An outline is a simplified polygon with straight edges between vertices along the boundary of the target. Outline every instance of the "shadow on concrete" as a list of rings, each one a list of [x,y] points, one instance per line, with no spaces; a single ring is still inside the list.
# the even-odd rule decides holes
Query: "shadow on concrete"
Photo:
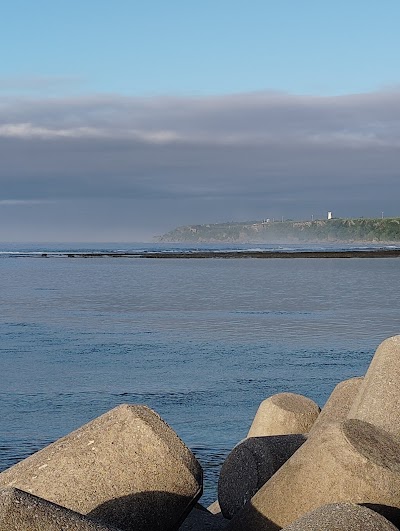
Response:
[[[395,507],[378,504],[368,503],[361,503],[358,505],[364,506],[380,514],[393,523],[396,527],[400,528],[400,509]]]
[[[245,506],[239,513],[235,515],[228,525],[226,530],[243,531],[248,531],[252,530],[263,531],[280,531],[282,527],[266,517],[255,508],[250,501]]]
[[[201,490],[195,498],[183,496],[166,492],[151,491],[147,492],[143,492],[112,499],[98,506],[86,515],[90,518],[113,526],[125,531],[171,531],[178,530],[181,525],[202,494]]]
[[[264,436],[250,437],[239,443],[229,454],[222,465],[218,482],[218,499],[223,516],[228,519],[232,519],[256,493],[299,448],[308,438],[302,434],[286,434],[275,436]]]

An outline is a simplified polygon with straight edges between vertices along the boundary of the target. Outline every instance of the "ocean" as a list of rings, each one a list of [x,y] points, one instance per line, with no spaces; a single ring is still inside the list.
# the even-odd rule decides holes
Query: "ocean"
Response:
[[[205,470],[205,492],[201,501],[205,506],[215,500],[218,472],[225,456],[246,435],[259,403],[274,393],[288,391],[306,395],[322,406],[337,383],[344,379],[364,374],[376,348],[383,339],[400,333],[400,262],[398,258],[306,259],[173,259],[114,258],[108,257],[70,258],[67,253],[128,252],[216,250],[281,249],[343,249],[337,246],[207,245],[199,246],[144,244],[0,244],[0,376],[0,471],[117,405],[123,403],[145,404],[156,410],[172,427],[196,455]]]

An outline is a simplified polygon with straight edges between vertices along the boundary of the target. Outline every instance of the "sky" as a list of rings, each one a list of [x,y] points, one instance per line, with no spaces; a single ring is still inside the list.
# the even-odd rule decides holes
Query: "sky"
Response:
[[[180,225],[273,218],[296,219],[325,218],[328,210],[336,217],[400,217],[400,2],[396,0],[262,0],[146,0],[84,0],[10,0],[2,4],[0,44],[0,242],[52,241],[57,242],[123,242],[148,241]]]

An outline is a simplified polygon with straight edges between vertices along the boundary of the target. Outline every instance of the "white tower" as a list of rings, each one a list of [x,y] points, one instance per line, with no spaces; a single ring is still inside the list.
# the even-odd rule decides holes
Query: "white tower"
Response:
[[[330,220],[332,219],[332,213],[333,212],[329,211],[327,213],[327,219]]]

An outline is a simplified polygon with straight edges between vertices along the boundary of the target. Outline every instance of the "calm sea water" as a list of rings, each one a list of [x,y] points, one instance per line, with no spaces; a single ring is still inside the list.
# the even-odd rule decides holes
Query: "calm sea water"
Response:
[[[396,259],[207,259],[203,260],[39,257],[42,252],[153,249],[153,246],[4,245],[0,248],[0,471],[122,402],[146,404],[160,413],[198,457],[206,473],[204,505],[215,500],[218,469],[229,450],[246,435],[259,402],[275,392],[290,391],[307,395],[322,406],[337,382],[364,373],[379,342],[400,332],[400,261]]]

